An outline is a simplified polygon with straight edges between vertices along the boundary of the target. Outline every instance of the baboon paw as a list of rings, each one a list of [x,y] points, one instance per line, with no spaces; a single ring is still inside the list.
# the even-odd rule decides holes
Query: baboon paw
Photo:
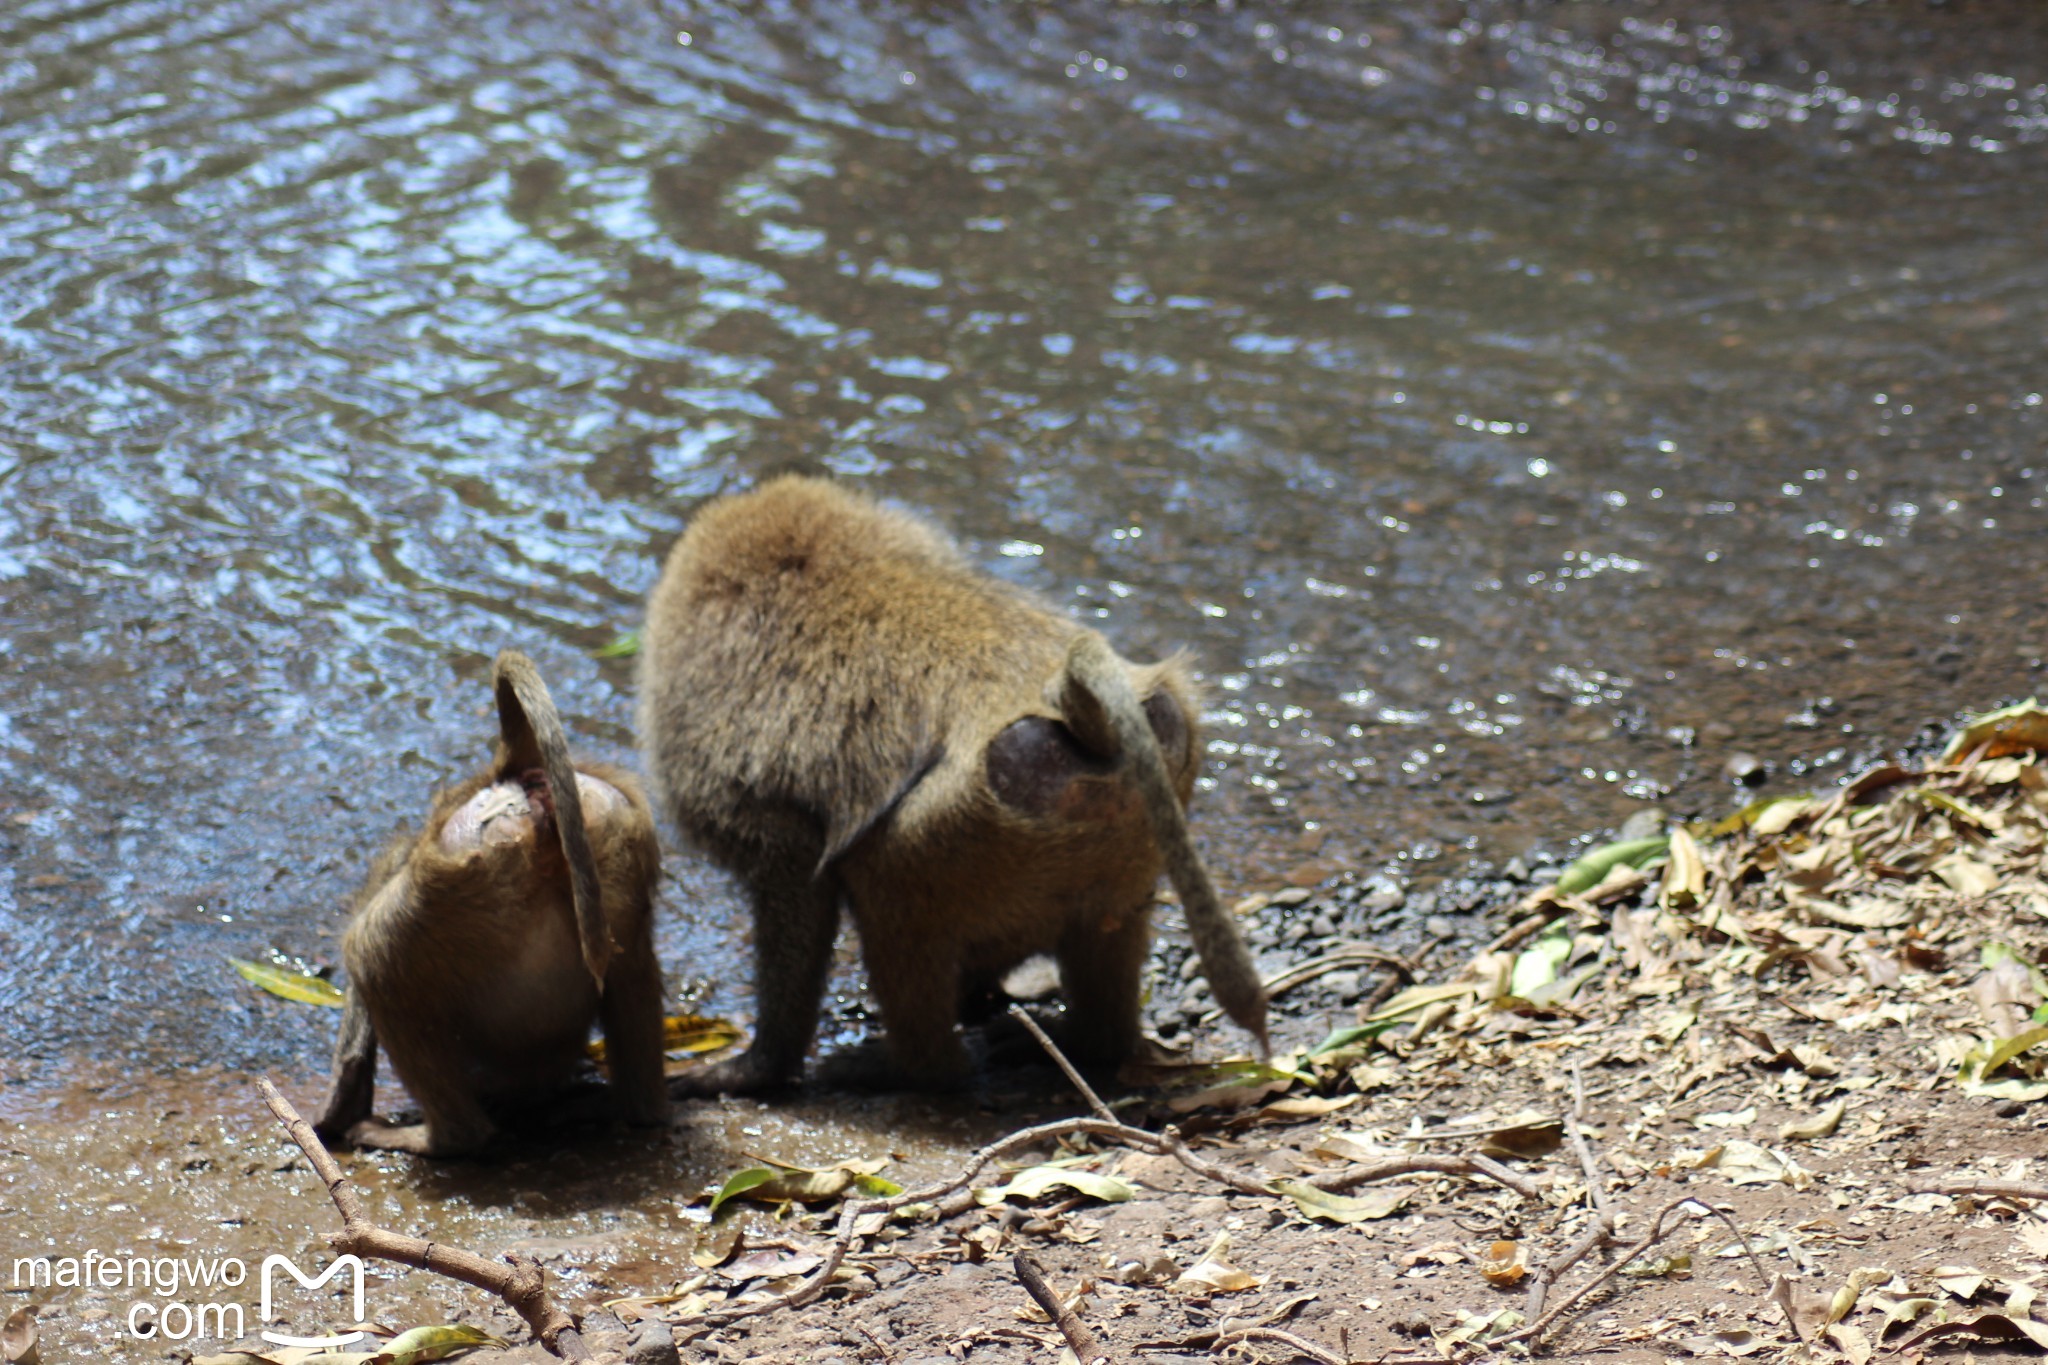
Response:
[[[750,1049],[733,1058],[671,1078],[668,1083],[670,1094],[675,1097],[707,1097],[730,1094],[754,1094],[788,1087],[793,1081],[787,1069],[771,1065],[768,1060]]]

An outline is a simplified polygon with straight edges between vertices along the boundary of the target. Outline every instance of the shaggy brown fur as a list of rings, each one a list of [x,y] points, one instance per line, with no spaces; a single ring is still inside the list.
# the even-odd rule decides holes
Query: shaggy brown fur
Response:
[[[530,659],[508,649],[495,666],[501,735],[491,767],[438,798],[421,832],[396,839],[379,857],[360,895],[342,946],[350,984],[330,1095],[316,1127],[356,1145],[444,1155],[474,1151],[494,1133],[490,1106],[528,1102],[562,1085],[578,1065],[594,1018],[604,1023],[615,1107],[631,1123],[660,1123],[668,1110],[662,1063],[662,984],[652,939],[653,893],[659,873],[659,847],[648,802],[629,773],[603,764],[572,765],[552,700]],[[378,1040],[423,1113],[425,1122],[400,1128],[370,1116]]]
[[[842,898],[851,908],[894,1056],[912,1078],[933,1085],[958,1080],[968,1066],[955,1026],[963,991],[1041,951],[1056,955],[1071,1018],[1070,1046],[1088,1061],[1116,1062],[1136,1046],[1150,903],[1164,861],[1183,900],[1212,987],[1237,1020],[1264,1040],[1264,997],[1247,954],[1188,841],[1181,811],[1197,771],[1196,699],[1183,663],[1126,664],[1093,632],[975,569],[931,526],[824,481],[787,477],[703,508],[672,552],[650,601],[640,666],[641,738],[656,791],[686,836],[744,879],[753,900],[758,1034],[748,1052],[693,1079],[699,1091],[761,1089],[795,1076],[812,1039]]]

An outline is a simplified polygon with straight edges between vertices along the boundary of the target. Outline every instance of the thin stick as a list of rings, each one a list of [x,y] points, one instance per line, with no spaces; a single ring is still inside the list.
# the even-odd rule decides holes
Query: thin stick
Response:
[[[1481,950],[1482,954],[1502,951],[1518,945],[1570,912],[1562,907],[1555,907],[1532,914],[1509,928],[1491,941]]]
[[[1587,1181],[1589,1196],[1600,1213],[1608,1213],[1611,1209],[1611,1202],[1604,1186],[1604,1178],[1600,1165],[1585,1136],[1581,1125],[1584,1120],[1585,1092],[1582,1071],[1575,1060],[1572,1067],[1572,1079],[1574,1099],[1573,1112],[1566,1118],[1565,1127]]]
[[[1523,1315],[1527,1321],[1547,1320],[1543,1315],[1543,1306],[1550,1290],[1563,1272],[1612,1239],[1615,1216],[1611,1211],[1599,1212],[1585,1234],[1557,1257],[1538,1266],[1532,1274]]]
[[[1435,1156],[1417,1153],[1316,1177],[1306,1182],[1317,1189],[1332,1193],[1345,1193],[1366,1184],[1407,1174],[1434,1173],[1488,1179],[1532,1200],[1541,1201],[1544,1193],[1543,1187],[1492,1159],[1481,1155],[1461,1156]]]
[[[1079,1361],[1086,1365],[1111,1362],[1111,1358],[1091,1331],[1049,1285],[1037,1265],[1027,1253],[1020,1250],[1014,1254],[1012,1261],[1013,1270],[1029,1295],[1057,1326]]]
[[[1091,1109],[1097,1116],[1110,1123],[1120,1123],[1118,1117],[1104,1102],[1032,1016],[1021,1005],[1012,1003],[1008,1010],[1009,1014],[1020,1022],[1057,1064],[1074,1086],[1079,1090]]]
[[[266,1077],[258,1077],[258,1086],[267,1106],[308,1159],[343,1219],[343,1231],[326,1239],[338,1252],[382,1259],[451,1278],[494,1293],[519,1315],[551,1354],[570,1360],[588,1360],[590,1355],[568,1314],[552,1303],[545,1289],[545,1272],[524,1256],[508,1255],[504,1265],[465,1250],[444,1247],[430,1241],[395,1233],[371,1223],[354,1188],[310,1125]]]
[[[1580,1126],[1584,1114],[1585,1092],[1581,1070],[1575,1061],[1572,1072],[1574,1102],[1572,1112],[1565,1117],[1564,1125],[1586,1179],[1589,1197],[1595,1207],[1595,1218],[1581,1239],[1559,1257],[1539,1265],[1532,1275],[1525,1302],[1524,1318],[1531,1322],[1541,1317],[1548,1293],[1563,1270],[1575,1264],[1598,1247],[1611,1241],[1619,1214],[1605,1191],[1600,1166]]]
[[[1345,1358],[1292,1333],[1274,1327],[1254,1326],[1231,1331],[1218,1337],[1211,1349],[1219,1353],[1231,1345],[1248,1340],[1265,1340],[1279,1343],[1302,1355],[1326,1365],[1350,1365]]]
[[[1709,1214],[1721,1220],[1732,1232],[1751,1264],[1760,1282],[1761,1292],[1777,1301],[1796,1337],[1804,1347],[1811,1344],[1788,1301],[1773,1294],[1774,1280],[1765,1270],[1755,1251],[1751,1248],[1745,1235],[1731,1216],[1724,1209],[1699,1201]]]
[[[1560,1317],[1597,1288],[1604,1284],[1666,1234],[1664,1222],[1671,1213],[1687,1205],[1702,1209],[1708,1208],[1696,1196],[1688,1195],[1673,1200],[1660,1209],[1647,1233],[1628,1248],[1609,1266],[1529,1325],[1494,1341],[1492,1345],[1504,1345],[1519,1341],[1534,1342]],[[1593,1245],[1587,1238],[1583,1240],[1556,1263],[1560,1271],[1591,1250]]]
[[[1971,1194],[2018,1199],[2048,1200],[2048,1185],[2006,1180],[1949,1177],[1940,1180],[1907,1183],[1907,1190],[1912,1193],[1930,1193],[1946,1195],[1966,1195]]]
[[[1369,964],[1385,965],[1412,980],[1417,972],[1411,960],[1366,944],[1344,944],[1326,954],[1297,964],[1273,976],[1262,983],[1269,999],[1273,998],[1309,981],[1345,968]]]
[[[865,1322],[857,1322],[856,1326],[875,1346],[885,1361],[894,1362],[896,1358],[896,1352]]]

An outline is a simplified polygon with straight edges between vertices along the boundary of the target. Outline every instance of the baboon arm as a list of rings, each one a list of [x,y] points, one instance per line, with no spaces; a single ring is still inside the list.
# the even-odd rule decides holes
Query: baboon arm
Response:
[[[346,1138],[353,1127],[370,1116],[374,1095],[377,1040],[367,1010],[357,992],[352,989],[347,993],[342,1023],[333,1056],[333,1071],[329,1092],[314,1126],[319,1135],[331,1141]]]
[[[827,831],[825,849],[815,869],[817,876],[823,877],[834,863],[891,814],[916,787],[946,757],[943,742],[930,741],[916,751],[903,773],[878,801],[864,807],[847,807],[833,812]]]

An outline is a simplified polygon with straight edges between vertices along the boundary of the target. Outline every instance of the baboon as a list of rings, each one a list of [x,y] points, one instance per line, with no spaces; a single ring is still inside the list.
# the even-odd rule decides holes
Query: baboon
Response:
[[[564,1085],[582,1057],[593,1019],[603,1021],[614,1107],[629,1123],[658,1124],[668,1112],[662,1053],[662,984],[651,935],[660,853],[650,807],[634,778],[609,764],[572,764],[552,697],[530,659],[506,649],[493,666],[500,735],[490,767],[438,797],[421,831],[397,837],[382,851],[359,895],[341,949],[349,980],[330,1093],[316,1126],[323,1135],[363,1146],[442,1156],[475,1151],[495,1132],[490,1107],[530,1101]],[[398,1127],[370,1115],[379,1040],[425,1121]]]
[[[939,1087],[963,1079],[969,1061],[955,1027],[963,991],[1041,952],[1056,956],[1069,1015],[1068,1045],[1084,1062],[1117,1063],[1139,1043],[1141,970],[1149,945],[1149,908],[1163,862],[1181,899],[1211,990],[1265,1050],[1265,997],[1253,965],[1189,840],[1182,812],[1197,770],[1196,696],[1184,662],[1128,664],[1099,635],[973,567],[934,527],[828,482],[793,475],[703,507],[670,554],[649,603],[639,670],[639,725],[647,769],[661,802],[687,838],[742,879],[752,899],[757,1035],[748,1050],[689,1079],[696,1093],[767,1089],[797,1076],[814,1034],[842,899],[852,911],[893,1059],[910,1080]]]

